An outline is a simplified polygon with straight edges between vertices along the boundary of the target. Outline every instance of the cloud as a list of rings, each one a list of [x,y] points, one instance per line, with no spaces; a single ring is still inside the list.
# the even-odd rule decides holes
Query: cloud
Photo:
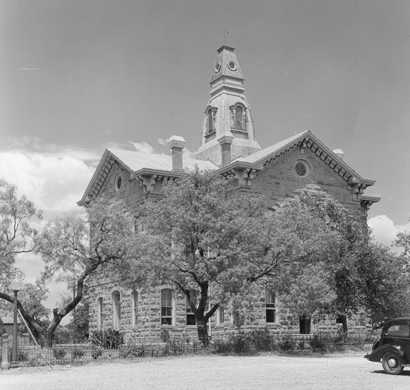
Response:
[[[403,232],[410,232],[410,223],[403,225],[396,225],[392,219],[385,215],[380,215],[373,217],[368,220],[368,226],[371,228],[372,232],[373,239],[377,242],[388,246],[392,245],[398,233]]]
[[[93,158],[97,157],[81,151],[67,150],[57,152],[47,153],[42,153],[34,151],[12,150],[10,151],[0,151],[0,178],[4,179],[8,182],[17,186],[19,193],[25,195],[34,202],[36,206],[46,211],[54,212],[59,211],[65,212],[72,211],[78,211],[78,207],[76,203],[80,198],[89,181],[93,171]]]

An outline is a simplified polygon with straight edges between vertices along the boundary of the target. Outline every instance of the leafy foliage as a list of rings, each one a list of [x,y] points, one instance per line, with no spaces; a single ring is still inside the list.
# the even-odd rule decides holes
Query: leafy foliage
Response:
[[[111,349],[116,349],[123,344],[123,337],[119,331],[112,329],[108,329],[106,330],[102,330],[93,332],[90,338],[90,340],[93,345]]]
[[[408,267],[408,262],[405,255],[399,256],[393,254],[390,249],[379,245],[371,245],[365,253],[359,258],[359,270],[361,282],[361,294],[364,306],[367,308],[373,325],[377,327],[386,319],[396,317],[410,315],[410,303],[409,292],[410,279],[407,271]]]

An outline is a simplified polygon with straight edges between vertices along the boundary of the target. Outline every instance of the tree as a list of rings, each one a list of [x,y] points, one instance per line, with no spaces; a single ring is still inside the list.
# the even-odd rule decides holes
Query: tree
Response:
[[[9,184],[3,180],[0,180],[0,290],[5,291],[10,283],[18,272],[14,267],[15,255],[34,251],[34,242],[37,235],[37,230],[34,226],[34,223],[41,218],[41,212],[36,209],[33,203],[24,196],[18,196],[16,187]]]
[[[208,321],[220,305],[224,305],[236,295],[245,293],[252,284],[278,277],[278,270],[281,264],[295,264],[307,258],[320,258],[334,250],[334,242],[338,237],[319,216],[312,214],[310,208],[300,201],[288,201],[283,207],[273,208],[264,197],[249,190],[238,191],[229,180],[207,173],[195,172],[165,186],[163,196],[159,198],[148,198],[137,207],[137,230],[135,244],[135,259],[122,266],[125,275],[137,275],[149,286],[172,282],[186,297],[195,316],[199,338],[204,345],[208,345]],[[194,300],[192,289],[197,292]]]
[[[396,255],[388,248],[380,245],[372,244],[367,249],[362,255],[359,260],[359,271],[362,283],[360,288],[363,306],[367,308],[372,323],[374,327],[380,326],[384,320],[395,317],[405,316],[410,314],[409,282],[410,282],[409,273],[407,272],[408,266],[407,253],[405,249],[402,255]],[[398,237],[398,242],[403,238]]]
[[[306,257],[303,262],[297,262],[289,265],[285,264],[281,269],[281,289],[286,295],[285,301],[298,313],[302,316],[310,316],[316,313],[336,313],[342,320],[344,333],[347,333],[347,316],[360,308],[359,292],[360,280],[357,270],[357,261],[361,253],[366,249],[368,241],[368,233],[366,227],[360,219],[350,213],[346,208],[317,186],[311,185],[296,192],[295,197],[285,200],[281,206],[284,209],[297,207],[305,210],[303,217],[309,225],[315,220],[323,225],[324,239],[329,241],[325,246],[314,251],[314,256]]]
[[[52,317],[46,323],[30,313],[20,299],[17,306],[33,334],[40,343],[51,347],[53,341],[54,333],[64,317],[68,315],[82,301],[85,283],[90,276],[94,274],[104,265],[126,258],[128,254],[128,240],[132,231],[132,220],[124,210],[124,205],[118,201],[111,204],[96,202],[88,210],[88,217],[65,217],[56,219],[47,223],[35,240],[36,251],[41,254],[45,265],[45,270],[42,277],[44,283],[56,276],[62,277],[75,282],[75,293],[73,297],[64,302],[62,307],[57,307],[52,310]],[[13,296],[1,292],[0,298],[13,302]]]

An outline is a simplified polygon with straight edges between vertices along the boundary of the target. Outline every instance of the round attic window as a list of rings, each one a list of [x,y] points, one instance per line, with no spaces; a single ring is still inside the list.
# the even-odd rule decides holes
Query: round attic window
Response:
[[[229,69],[233,71],[235,71],[237,69],[236,65],[234,61],[230,61],[228,64]]]
[[[122,178],[123,177],[119,176],[116,178],[115,187],[118,192],[121,188],[122,184]]]
[[[307,176],[309,169],[307,165],[304,161],[300,161],[300,160],[296,162],[295,167],[295,171],[298,176],[303,177]]]

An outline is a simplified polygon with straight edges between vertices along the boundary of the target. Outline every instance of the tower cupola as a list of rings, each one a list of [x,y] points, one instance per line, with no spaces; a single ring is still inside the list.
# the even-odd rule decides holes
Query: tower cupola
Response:
[[[248,155],[261,148],[256,141],[251,109],[245,94],[244,77],[237,55],[234,48],[227,45],[222,45],[217,51],[217,56],[216,61],[213,67],[210,83],[209,100],[204,112],[204,119],[202,129],[201,145],[196,154],[197,158],[209,160],[218,165],[222,165],[224,161],[222,157],[220,142],[219,140],[223,137],[232,138],[231,151],[231,159]]]

